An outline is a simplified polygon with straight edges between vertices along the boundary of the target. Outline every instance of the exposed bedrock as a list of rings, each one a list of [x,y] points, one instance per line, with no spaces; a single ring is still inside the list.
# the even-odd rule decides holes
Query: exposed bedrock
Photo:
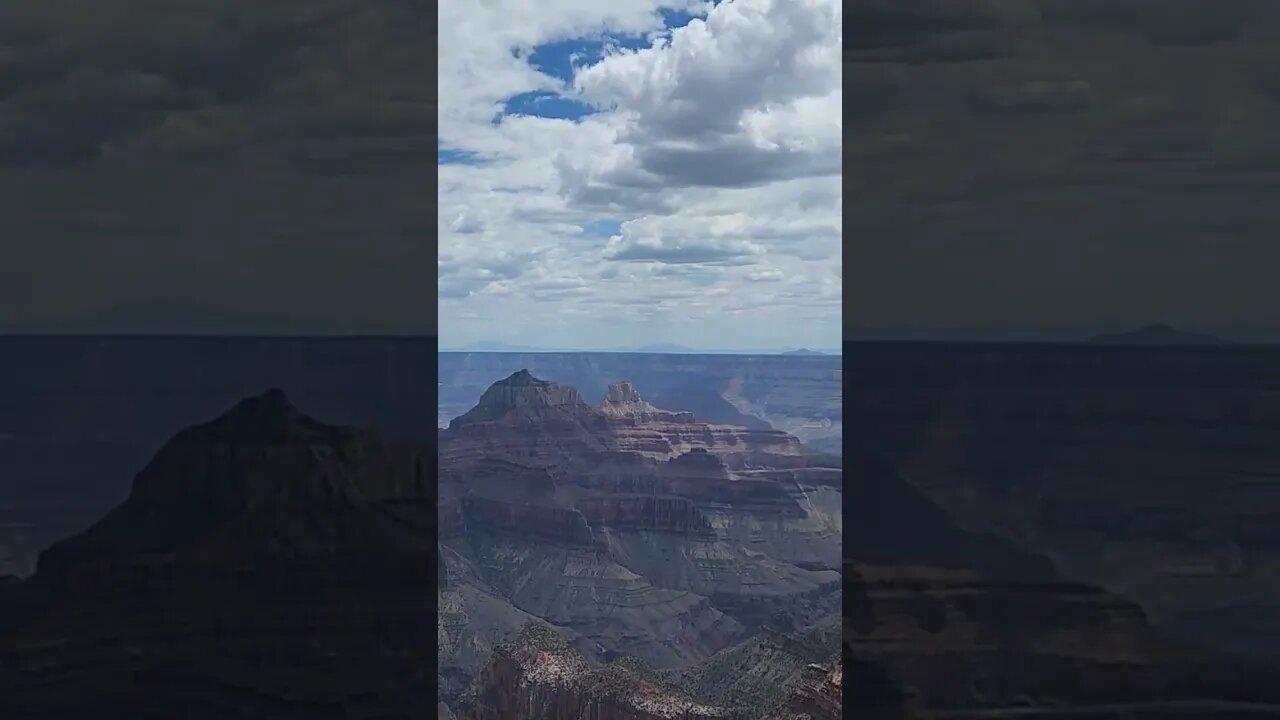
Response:
[[[564,543],[590,546],[593,541],[593,534],[583,513],[573,508],[511,503],[470,495],[461,500],[469,529],[481,532],[537,537]]]
[[[689,498],[676,496],[626,495],[615,494],[606,496],[590,497],[577,501],[576,508],[591,526],[604,526],[615,529],[644,529],[661,530],[682,533],[708,534],[712,531],[709,521]]]
[[[472,407],[491,382],[525,367],[539,377],[577,388],[588,398],[606,398],[610,385],[627,380],[646,401],[658,407],[690,412],[705,422],[760,428],[773,428],[793,434],[805,442],[826,441],[838,448],[840,438],[842,366],[838,356],[651,355],[620,353],[443,353],[438,354],[442,424]]]
[[[464,413],[441,433],[441,498],[462,498],[464,526],[442,540],[464,574],[512,607],[581,638],[583,657],[594,663],[628,655],[659,671],[696,668],[780,614],[799,627],[839,612],[840,483],[801,481],[805,473],[839,474],[785,433],[706,423],[689,413],[663,410],[645,401],[634,385],[618,384],[607,391],[602,405],[591,407],[552,385],[518,371],[494,384],[503,390],[484,393],[483,411]],[[580,696],[533,683],[539,695],[502,695],[501,685],[524,682],[498,654],[489,674],[476,678],[499,698],[489,704],[516,703],[524,711],[550,712],[551,697],[573,713]],[[572,536],[545,528],[577,516],[591,533],[589,542],[567,542]],[[479,521],[467,503],[481,494],[499,518]],[[467,710],[485,713],[483,703]]]
[[[241,402],[218,419],[178,433],[139,474],[128,499],[96,525],[43,553],[36,574],[8,592],[0,623],[0,705],[5,718],[120,717],[344,717],[384,713],[429,714],[434,707],[429,678],[405,670],[424,665],[436,621],[423,611],[440,576],[430,504],[435,466],[430,449],[386,444],[366,433],[321,424],[298,413],[281,393],[273,391]]]
[[[964,529],[1005,537],[1031,552],[1051,559],[1065,574],[1105,586],[1142,604],[1154,622],[1187,640],[1223,650],[1273,656],[1280,641],[1280,624],[1271,608],[1280,607],[1280,530],[1273,510],[1280,501],[1280,354],[1273,348],[1229,347],[926,347],[883,345],[859,346],[846,357],[856,370],[849,383],[851,438],[871,432],[890,465]],[[1254,618],[1245,624],[1226,621],[1227,617]]]
[[[639,663],[625,659],[594,667],[565,644],[559,636],[531,625],[512,641],[499,647],[488,664],[478,673],[472,691],[457,705],[460,720],[505,720],[509,718],[590,718],[594,720],[694,720],[698,718],[745,718],[740,714],[730,714],[726,709],[697,702],[678,689],[656,678]]]

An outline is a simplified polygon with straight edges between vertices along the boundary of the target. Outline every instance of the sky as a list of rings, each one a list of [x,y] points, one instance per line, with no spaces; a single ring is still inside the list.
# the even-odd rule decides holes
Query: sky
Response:
[[[604,3],[446,0],[440,4],[439,75],[438,259],[440,345],[451,348],[484,341],[545,347],[600,349],[669,343],[695,348],[838,347],[841,330],[841,4],[836,0],[728,0],[719,3],[637,0]]]
[[[843,49],[846,110],[844,231],[849,272],[844,317],[846,336],[859,338],[940,339],[1071,339],[1165,322],[1188,331],[1208,331],[1230,339],[1280,341],[1280,241],[1280,3],[1263,0],[966,0],[862,0],[852,5]]]
[[[435,8],[419,0],[275,0],[260,2],[117,0],[0,3],[0,331],[263,333],[433,333],[437,293],[430,271],[435,260],[436,168]]]
[[[0,2],[0,331],[435,333],[449,346],[481,341],[542,346],[829,347],[841,330],[850,338],[1069,339],[1160,322],[1230,338],[1280,341],[1280,54],[1280,2],[1259,0],[858,0],[846,28],[838,3],[733,1],[718,4],[448,1],[437,9],[419,0],[280,0],[229,4],[212,0]]]

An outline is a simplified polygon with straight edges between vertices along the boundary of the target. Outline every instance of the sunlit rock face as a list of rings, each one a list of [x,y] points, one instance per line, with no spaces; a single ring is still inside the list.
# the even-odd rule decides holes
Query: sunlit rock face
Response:
[[[624,657],[601,663],[592,662],[568,646],[562,635],[541,626],[529,625],[513,640],[498,647],[467,693],[450,708],[460,720],[502,720],[506,718],[590,718],[601,720],[696,720],[702,718],[729,720],[832,720],[841,717],[842,669],[838,658],[826,663],[804,662],[811,648],[795,647],[804,644],[801,636],[763,635],[726,649],[702,666],[677,673],[660,673],[634,658]],[[729,675],[726,661],[732,659],[737,676]]]
[[[442,508],[449,503],[450,531],[441,538],[451,573],[482,593],[562,630],[569,645],[589,663],[606,663],[592,678],[613,677],[620,687],[647,687],[649,673],[682,672],[699,667],[756,636],[767,619],[780,614],[796,627],[832,620],[839,613],[840,482],[814,483],[804,473],[826,469],[825,480],[840,472],[784,432],[700,422],[692,413],[654,408],[633,384],[622,382],[608,387],[600,404],[590,405],[575,391],[519,371],[493,384],[474,409],[459,416],[440,435]],[[483,662],[473,654],[442,655],[442,674],[473,677],[471,700],[459,705],[462,696],[450,689],[441,698],[462,717],[496,717],[497,708],[521,707],[520,712],[569,712],[594,696],[578,688],[553,687],[498,652]],[[688,706],[644,693],[644,703],[614,697],[604,717],[720,717],[748,711],[741,698],[707,698],[677,682],[669,685],[670,697],[687,697]],[[823,650],[804,659],[779,687],[792,687],[806,662],[830,662],[838,650],[836,636],[828,635]],[[465,632],[489,632],[485,625],[511,627],[511,612],[499,619],[476,615]],[[635,666],[610,662],[619,657],[634,658]]]
[[[587,398],[619,398],[610,394],[610,386],[630,383],[644,401],[669,412],[686,413],[711,424],[782,430],[825,452],[839,453],[842,423],[842,369],[840,356],[728,355],[673,355],[617,353],[471,353],[441,352],[437,358],[439,374],[439,423],[442,427],[477,404],[478,399],[494,381],[525,368],[538,377],[579,389]]]

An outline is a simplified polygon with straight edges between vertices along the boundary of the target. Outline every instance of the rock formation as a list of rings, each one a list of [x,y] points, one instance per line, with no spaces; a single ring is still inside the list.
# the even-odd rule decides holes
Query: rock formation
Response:
[[[1280,717],[1280,694],[1273,691],[1280,669],[1188,646],[1152,624],[1138,604],[1096,585],[1065,579],[1047,558],[1035,555],[1002,534],[964,529],[924,491],[906,480],[890,457],[893,446],[882,427],[867,421],[862,407],[851,409],[861,431],[850,445],[849,482],[867,502],[849,504],[844,573],[844,668],[850,675],[845,701],[847,711],[873,717],[1017,717],[1060,716],[1076,718],[1180,717],[1185,718]]]
[[[609,385],[627,378],[654,406],[690,413],[704,422],[760,429],[780,429],[799,438],[804,444],[834,453],[840,453],[842,368],[839,356],[794,357],[781,355],[738,356],[607,353],[456,353],[439,353],[441,426],[473,407],[492,381],[525,367],[534,375],[576,388],[589,398],[606,396]]]
[[[559,629],[554,651],[537,639],[550,632],[545,624],[482,658],[462,641],[441,654],[442,700],[460,717],[576,717],[584,703],[593,703],[599,718],[734,717],[751,709],[749,692],[711,698],[710,685],[697,683],[697,668],[717,666],[719,654],[746,642],[776,615],[797,626],[833,621],[839,611],[840,483],[812,484],[802,473],[820,462],[791,436],[776,431],[702,423],[689,413],[656,409],[628,382],[612,384],[599,406],[589,406],[577,392],[520,371],[492,385],[478,404],[440,433],[441,511],[441,542],[451,582],[441,601],[470,618],[448,631],[457,637],[509,635],[517,617],[531,616]],[[828,632],[824,652],[791,664],[773,704],[779,706],[807,663],[835,657],[838,641]],[[550,679],[535,671],[539,661],[568,669]],[[500,604],[509,609],[495,616],[470,608]],[[456,679],[474,678],[464,699]],[[797,470],[781,478],[766,473]]]
[[[768,640],[759,636],[723,651],[703,665],[676,672],[659,673],[634,658],[622,657],[601,663],[592,661],[569,646],[561,635],[543,626],[529,624],[513,640],[497,647],[469,690],[455,705],[458,720],[506,720],[510,718],[607,718],[611,720],[694,720],[711,717],[726,720],[834,720],[841,717],[842,671],[839,659],[821,663],[803,662],[816,648],[803,646],[803,638],[774,633]],[[821,638],[829,646],[834,636]]]
[[[1273,657],[1280,644],[1280,526],[1275,522],[1280,473],[1280,451],[1274,439],[1280,424],[1280,357],[1273,348],[1221,347],[1114,348],[1083,346],[920,347],[884,345],[845,355],[855,370],[848,394],[856,436],[873,435],[884,464],[969,534],[999,537],[1029,554],[1051,559],[1063,575],[1111,589],[1139,603],[1151,621],[1186,642],[1224,652]]]
[[[386,444],[368,433],[321,424],[299,413],[281,392],[273,391],[241,402],[216,420],[178,433],[137,476],[128,499],[94,526],[42,553],[36,574],[0,597],[0,715],[6,718],[141,717],[179,716],[188,718],[426,716],[435,709],[430,680],[410,670],[431,663],[427,650],[437,621],[426,611],[438,576],[434,521],[428,511],[433,500],[435,462],[430,448]]]
[[[0,567],[0,574],[31,575],[39,551],[92,525],[126,498],[134,475],[177,428],[212,417],[241,399],[273,386],[287,387],[292,401],[309,414],[334,424],[371,429],[387,440],[418,438],[475,406],[490,383],[521,368],[580,390],[594,404],[612,381],[629,377],[656,406],[692,411],[705,422],[779,428],[830,451],[839,451],[841,369],[839,359],[720,355],[691,356],[612,353],[439,353],[431,337],[109,337],[12,336],[0,338]]]
[[[570,649],[562,637],[536,624],[525,627],[516,639],[498,647],[490,661],[477,676],[472,691],[459,703],[456,714],[460,720],[507,720],[513,718],[607,718],[614,720],[694,720],[698,718],[745,718],[746,715],[696,701],[686,693],[656,677],[641,664],[627,657],[594,667],[580,654]]]

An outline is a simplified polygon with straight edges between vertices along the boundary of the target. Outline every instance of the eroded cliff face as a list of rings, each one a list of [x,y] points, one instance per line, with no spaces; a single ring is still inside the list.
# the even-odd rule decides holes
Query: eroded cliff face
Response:
[[[530,625],[511,641],[498,647],[489,661],[478,674],[470,691],[457,705],[456,713],[460,720],[508,720],[512,718],[568,718],[598,720],[694,720],[698,718],[745,718],[742,714],[699,702],[677,688],[660,680],[640,664],[625,658],[594,667],[580,654],[570,649],[561,636],[537,625]]]
[[[529,624],[512,641],[499,645],[468,691],[450,708],[460,720],[487,720],[571,718],[578,720],[695,720],[706,717],[727,720],[834,720],[842,716],[842,668],[839,658],[828,658],[832,639],[826,632],[788,633],[768,628],[693,668],[672,672],[658,672],[633,658],[624,657],[597,663],[570,648],[562,636],[547,628]],[[823,658],[823,662],[806,662],[816,654]]]
[[[325,425],[300,414],[282,393],[275,391],[245,400],[214,421],[178,433],[137,476],[128,499],[94,526],[42,553],[37,573],[6,593],[0,627],[0,712],[6,718],[136,717],[352,717],[364,714],[429,715],[435,708],[430,681],[409,671],[431,661],[426,653],[436,621],[427,610],[438,578],[435,529],[431,514],[435,465],[431,448],[388,444],[367,433]]]
[[[827,479],[840,468],[820,468],[821,460],[783,432],[704,423],[685,412],[658,409],[644,400],[633,384],[618,384],[606,390],[602,404],[591,406],[579,394],[519,371],[486,390],[478,407],[456,418],[440,435],[442,517],[452,518],[441,538],[453,580],[562,629],[589,664],[625,655],[657,672],[698,667],[747,638],[772,617],[781,614],[797,627],[832,618],[839,612],[840,483],[813,484],[801,473],[777,477],[766,473],[825,469]],[[477,678],[470,711],[473,717],[499,717],[501,712],[530,712],[508,717],[699,717],[697,710],[679,710],[686,715],[654,715],[654,708],[590,705],[580,690],[548,687],[502,652],[481,665],[474,653],[441,657],[442,674]],[[712,704],[690,691],[691,700],[718,712],[740,712],[742,697]],[[458,696],[443,691],[442,699],[457,711]],[[836,654],[836,637],[828,636],[826,659]],[[615,662],[607,672],[629,677]],[[496,623],[510,628],[511,613]]]
[[[54,542],[84,530],[125,499],[135,474],[174,431],[198,419],[213,417],[240,399],[273,387],[286,387],[299,409],[328,422],[371,429],[386,439],[419,438],[473,407],[492,382],[522,368],[577,389],[596,402],[611,382],[629,378],[658,406],[693,412],[704,421],[786,430],[808,442],[818,440],[805,428],[810,425],[825,434],[827,450],[838,450],[840,367],[839,357],[690,356],[607,354],[526,355],[437,353],[434,338],[265,338],[113,337],[0,337],[0,504],[0,574],[30,575],[38,552]],[[744,405],[728,388],[731,379],[743,378]],[[439,369],[439,386],[429,371],[434,362]]]
[[[1183,717],[1280,716],[1280,697],[1274,691],[1278,668],[1188,646],[1151,622],[1139,604],[1092,582],[1072,580],[1047,558],[992,527],[984,532],[967,528],[894,460],[891,436],[881,427],[860,417],[859,433],[850,446],[847,485],[852,491],[846,508],[848,528],[844,574],[844,669],[850,674],[845,696],[847,709],[876,717],[953,717],[1064,716],[1076,718]]]
[[[848,354],[855,371],[848,398],[862,428],[874,428],[892,466],[964,528],[998,535],[1051,559],[1063,573],[1128,595],[1141,605],[1153,621],[1188,641],[1225,651],[1272,655],[1280,644],[1280,514],[1280,445],[1275,439],[1280,422],[1280,354],[1268,348],[932,347],[928,346],[865,346]]]
[[[611,384],[626,380],[642,390],[651,404],[677,412],[687,412],[707,422],[784,431],[811,445],[836,454],[840,451],[842,370],[839,356],[656,355],[617,353],[444,353],[438,354],[441,426],[471,408],[493,380],[524,368],[535,375],[577,389],[592,399],[606,395]]]

